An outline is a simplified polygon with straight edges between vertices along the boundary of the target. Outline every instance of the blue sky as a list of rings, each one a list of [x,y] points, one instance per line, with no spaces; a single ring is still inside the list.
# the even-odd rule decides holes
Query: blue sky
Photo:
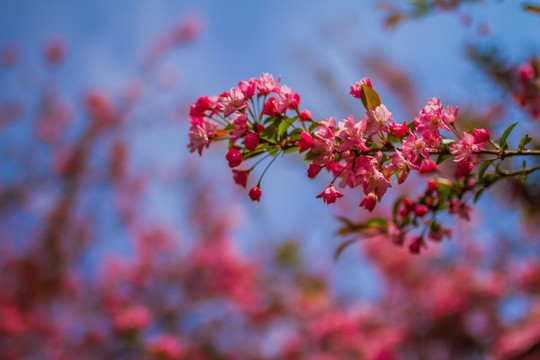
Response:
[[[437,14],[403,24],[393,31],[382,29],[382,11],[376,9],[377,1],[181,1],[62,1],[58,0],[38,1],[0,0],[0,47],[14,42],[21,46],[24,65],[33,69],[40,68],[42,45],[49,37],[60,36],[68,45],[68,61],[59,76],[66,97],[77,104],[84,89],[96,87],[118,94],[138,70],[143,55],[156,37],[175,26],[178,21],[189,14],[199,14],[204,20],[205,28],[200,40],[178,49],[164,60],[163,68],[177,73],[179,81],[176,89],[156,102],[157,106],[174,106],[179,102],[187,104],[201,95],[214,95],[230,89],[241,80],[257,77],[264,72],[282,76],[283,82],[301,94],[303,106],[311,110],[317,118],[346,116],[314,77],[314,69],[330,69],[345,96],[349,85],[370,74],[355,59],[360,55],[382,54],[412,74],[417,83],[421,101],[436,95],[456,105],[468,102],[479,104],[500,95],[464,60],[463,43],[493,41],[508,49],[507,57],[517,62],[538,51],[536,38],[540,28],[539,17],[521,12],[518,1],[489,2],[485,5],[466,6],[459,14]],[[244,201],[241,209],[246,225],[237,231],[249,253],[258,250],[263,237],[252,224],[263,219],[272,235],[278,238],[301,235],[306,253],[318,260],[312,266],[320,271],[329,271],[342,293],[372,292],[373,274],[358,266],[358,255],[349,251],[337,265],[331,261],[332,251],[339,242],[332,234],[336,227],[331,210],[315,197],[330,179],[307,181],[304,174],[306,165],[297,160],[284,160],[270,170],[263,183],[263,202],[259,205]],[[186,161],[186,154],[187,134],[185,125],[177,125],[173,129],[164,127],[133,133],[139,168],[148,170],[157,164],[165,167]],[[169,187],[153,191],[152,206],[158,219],[174,222]],[[207,164],[203,170],[210,176],[227,171],[221,148],[200,159]],[[0,85],[0,98],[26,97],[30,94],[16,85],[16,78],[8,74]],[[488,22],[491,30],[490,41],[479,34],[478,26]],[[397,107],[396,100],[382,90],[381,95],[390,110]],[[461,14],[470,15],[474,25],[467,27],[461,24]],[[352,101],[351,105],[361,114],[361,105]],[[350,277],[361,279],[351,286]],[[399,111],[393,117],[400,119]]]

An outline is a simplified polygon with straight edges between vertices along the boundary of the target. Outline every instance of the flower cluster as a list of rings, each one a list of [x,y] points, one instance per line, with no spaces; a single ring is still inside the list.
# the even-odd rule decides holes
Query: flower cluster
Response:
[[[486,188],[505,175],[494,162],[508,156],[506,138],[515,125],[509,127],[498,142],[493,142],[487,129],[473,129],[469,132],[459,131],[455,123],[459,107],[444,107],[439,98],[430,98],[415,118],[408,122],[397,122],[381,100],[370,79],[365,78],[351,86],[350,95],[362,101],[365,111],[361,116],[350,115],[338,122],[332,117],[319,121],[313,120],[309,110],[300,111],[300,96],[268,74],[262,74],[260,78],[240,82],[238,86],[218,96],[201,96],[190,108],[189,150],[201,154],[213,141],[228,140],[228,150],[225,156],[232,171],[234,182],[246,188],[250,172],[266,158],[271,158],[256,184],[248,193],[252,201],[260,201],[262,191],[260,186],[262,177],[279,154],[297,152],[304,155],[304,160],[309,163],[307,174],[309,178],[316,178],[323,169],[332,175],[331,183],[316,197],[331,205],[344,196],[337,188],[360,188],[362,192],[359,206],[372,212],[394,182],[402,185],[412,173],[437,175],[429,179],[426,192],[415,202],[402,196],[395,203],[392,221],[378,218],[374,222],[357,225],[357,229],[375,228],[389,237],[397,246],[405,243],[405,235],[415,228],[423,228],[419,235],[408,234],[412,239],[408,247],[413,254],[425,247],[424,236],[437,242],[451,233],[436,220],[437,214],[444,211],[470,220],[468,200],[474,196],[475,201]],[[248,159],[260,157],[250,168],[242,166]],[[513,155],[522,155],[527,138],[520,143],[520,152],[514,151]],[[454,166],[439,167],[446,159],[453,159]],[[495,165],[495,172],[486,173],[491,164]],[[471,172],[478,164],[478,175]],[[485,154],[497,155],[486,160]]]

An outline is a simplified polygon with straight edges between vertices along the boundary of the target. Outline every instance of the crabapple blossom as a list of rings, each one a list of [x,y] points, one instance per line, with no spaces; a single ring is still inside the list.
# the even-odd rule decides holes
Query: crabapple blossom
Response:
[[[226,158],[230,167],[233,168],[239,166],[242,162],[242,155],[237,148],[233,147],[231,148],[230,148],[226,155]]]
[[[235,183],[245,188],[247,184],[248,173],[247,171],[239,170],[233,170],[233,178]]]
[[[370,149],[366,146],[364,136],[365,131],[366,133],[367,123],[365,117],[356,124],[354,120],[353,115],[349,115],[346,119],[339,122],[339,127],[341,130],[335,135],[343,140],[337,149],[339,151],[346,151],[356,147],[362,151],[369,151]]]
[[[340,192],[336,190],[332,183],[330,185],[326,187],[323,191],[323,192],[316,196],[318,198],[322,198],[326,204],[331,204],[335,202],[338,198],[342,198],[343,196]]]
[[[380,131],[387,133],[388,131],[388,127],[387,123],[392,121],[392,114],[387,110],[386,106],[381,104],[372,110],[368,110],[366,114],[367,120],[366,128],[366,132],[368,136],[372,136]]]
[[[451,154],[456,155],[454,159],[455,162],[462,162],[468,160],[470,156],[473,152],[477,152],[481,150],[483,143],[475,143],[475,137],[468,133],[464,132],[462,140],[458,143],[454,144],[451,144],[449,149]]]
[[[369,211],[373,211],[377,203],[378,198],[376,194],[374,193],[370,193],[367,195],[365,195],[359,205],[359,206],[364,208]]]
[[[360,99],[361,97],[361,89],[364,84],[372,88],[372,84],[370,79],[368,78],[363,78],[361,81],[351,85],[350,90],[350,94],[354,97]]]
[[[252,188],[249,193],[249,197],[250,197],[252,201],[260,201],[260,198],[262,194],[262,190],[257,186],[252,187]]]

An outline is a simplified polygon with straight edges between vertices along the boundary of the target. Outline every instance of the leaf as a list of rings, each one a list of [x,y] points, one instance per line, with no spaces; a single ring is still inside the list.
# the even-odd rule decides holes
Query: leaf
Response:
[[[476,204],[476,203],[479,198],[483,193],[486,188],[482,188],[478,191],[477,191],[473,199],[473,203]]]
[[[527,133],[520,141],[518,145],[519,150],[522,151],[523,151],[526,145],[530,142],[531,142],[532,139]]]
[[[293,146],[288,148],[283,151],[284,154],[289,153],[295,152],[299,151],[300,148],[297,146]]]
[[[318,127],[319,123],[318,122],[314,122],[309,126],[308,131],[310,133],[311,133]]]
[[[283,138],[287,130],[292,124],[292,123],[289,119],[285,119],[279,123],[278,130],[279,135]]]
[[[273,125],[271,125],[267,127],[259,134],[259,138],[267,141],[271,143],[276,143],[277,135],[277,128]]]
[[[344,242],[339,245],[334,254],[334,260],[336,260],[337,261],[339,257],[345,248],[346,248],[350,245],[362,239],[360,238],[355,238]]]
[[[295,140],[300,140],[300,136],[303,131],[303,129],[299,128],[295,128],[289,133],[289,137]]]
[[[441,154],[437,157],[436,164],[438,165],[453,155],[451,154]]]
[[[223,130],[228,131],[236,129],[234,128],[236,127],[232,124],[228,124]]]
[[[304,156],[304,161],[309,162],[313,160],[319,156],[320,155],[313,153],[310,149]]]
[[[271,147],[273,148],[268,148],[267,153],[272,156],[274,157],[275,156],[279,153],[278,152],[280,149],[276,147]]]
[[[363,225],[367,228],[378,227],[386,227],[388,226],[388,222],[386,219],[382,218],[375,217],[370,219]]]
[[[481,182],[482,182],[484,175],[488,167],[492,164],[494,160],[489,160],[484,162],[479,166],[478,171],[478,181]]]
[[[265,148],[263,147],[259,147],[254,150],[243,154],[243,160],[246,160],[257,156],[264,153],[265,152]]]
[[[343,217],[335,217],[340,221],[346,225],[338,229],[336,234],[341,235],[346,235],[352,233],[360,233],[364,230],[372,228],[379,228],[380,230],[384,229],[388,226],[388,222],[386,219],[382,218],[375,217],[370,219],[364,223],[355,223],[348,219]]]
[[[485,175],[483,180],[483,184],[486,188],[490,186],[494,183],[496,182],[497,178],[498,178],[496,174],[491,173]]]
[[[540,7],[536,5],[530,4],[524,4],[523,7],[524,10],[531,13],[538,15],[540,15]]]
[[[381,101],[379,96],[377,92],[373,89],[365,84],[362,84],[361,91],[361,100],[366,110],[372,110],[381,105]]]
[[[405,195],[402,195],[394,202],[392,211],[393,217],[394,222],[397,223],[397,215],[400,206],[405,197]]]
[[[504,150],[508,148],[507,143],[507,139],[511,132],[518,123],[519,122],[516,122],[508,127],[503,133],[499,141],[500,147]]]

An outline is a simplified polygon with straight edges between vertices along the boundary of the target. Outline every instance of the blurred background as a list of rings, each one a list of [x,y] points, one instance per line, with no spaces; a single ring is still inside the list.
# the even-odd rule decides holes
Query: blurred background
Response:
[[[523,66],[537,64],[539,19],[534,7],[507,1],[342,1],[333,5],[322,1],[207,1],[25,2],[0,0],[0,354],[7,359],[66,359],[70,358],[155,359],[535,359],[540,345],[540,276],[538,222],[540,195],[538,177],[531,175],[526,185],[512,179],[493,188],[476,203],[470,223],[447,219],[454,235],[440,244],[428,244],[428,252],[418,257],[382,238],[364,239],[346,250],[336,262],[333,252],[347,238],[336,235],[337,215],[360,221],[371,215],[358,207],[361,196],[352,192],[332,207],[315,198],[331,179],[322,175],[315,180],[306,179],[307,164],[297,155],[279,158],[264,177],[261,203],[251,202],[245,189],[235,185],[224,157],[226,145],[216,144],[201,156],[188,152],[189,106],[201,95],[218,95],[243,81],[268,72],[301,95],[301,105],[318,120],[364,114],[362,104],[348,94],[350,85],[368,76],[397,123],[412,120],[430,97],[439,97],[444,105],[460,106],[460,128],[484,127],[498,135],[511,123],[520,121],[509,140],[513,149],[526,133],[538,140],[537,98],[530,102],[519,101],[519,79]],[[415,197],[426,185],[420,177],[403,189]],[[391,200],[378,206],[378,216],[390,211]]]

